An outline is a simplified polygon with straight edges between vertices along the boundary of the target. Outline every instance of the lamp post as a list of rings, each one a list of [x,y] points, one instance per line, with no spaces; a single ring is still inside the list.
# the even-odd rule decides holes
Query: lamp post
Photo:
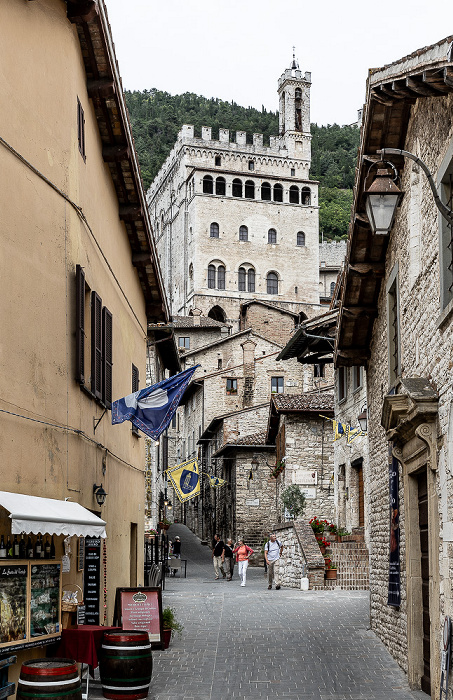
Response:
[[[369,188],[364,193],[366,197],[365,205],[367,214],[373,234],[380,235],[388,235],[392,227],[397,208],[404,194],[395,183],[392,177],[392,172],[385,168],[378,168],[376,177]]]
[[[95,496],[97,503],[100,508],[105,502],[106,496],[108,495],[105,491],[101,483],[100,485],[94,484],[93,487],[93,493]]]
[[[388,235],[393,224],[396,208],[399,204],[404,193],[397,188],[394,182],[389,191],[385,191],[385,187],[389,183],[384,180],[384,176],[379,169],[376,177],[369,189],[365,191],[366,201],[366,210],[373,232]],[[426,175],[431,188],[435,203],[440,213],[449,224],[453,226],[453,211],[442,202],[438,194],[434,180],[430,171],[424,162],[417,156],[405,150],[392,148],[384,148],[376,152],[384,160],[386,157],[394,155],[410,159],[418,165]],[[390,223],[386,231],[383,222],[379,218],[379,212],[376,214],[379,221],[379,231],[375,224],[374,214],[380,205],[382,205],[382,210],[386,209],[387,219]],[[392,194],[396,196],[393,200],[394,204],[391,205],[389,198]],[[380,200],[379,197],[388,197],[384,200]],[[393,213],[389,211],[391,206],[393,206]],[[385,161],[395,169],[392,163]],[[381,191],[378,186],[382,184]]]
[[[358,417],[358,420],[360,427],[361,430],[366,433],[367,431],[367,405],[365,404],[362,408],[360,413]]]

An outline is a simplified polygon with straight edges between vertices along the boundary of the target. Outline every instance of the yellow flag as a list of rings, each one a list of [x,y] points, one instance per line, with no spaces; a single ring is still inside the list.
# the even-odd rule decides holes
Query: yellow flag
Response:
[[[210,486],[214,488],[219,487],[225,484],[225,480],[216,477],[211,475],[208,475],[210,482]]]
[[[199,495],[200,493],[200,485],[198,464],[196,460],[190,460],[179,465],[177,465],[167,470],[167,475],[180,501],[185,502]]]

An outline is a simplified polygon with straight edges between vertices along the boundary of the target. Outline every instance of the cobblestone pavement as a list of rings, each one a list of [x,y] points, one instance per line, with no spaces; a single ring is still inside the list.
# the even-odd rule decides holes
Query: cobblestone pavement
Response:
[[[184,628],[181,638],[172,638],[170,649],[153,652],[154,669],[148,700],[211,700],[218,699],[251,700],[281,698],[287,700],[427,700],[425,693],[410,691],[404,674],[369,627],[369,595],[362,591],[303,591],[294,589],[268,590],[263,568],[248,567],[246,587],[240,587],[236,566],[233,581],[215,580],[209,547],[202,546],[199,541],[184,525],[172,525],[168,533],[170,537],[180,534],[182,545],[182,558],[187,559],[187,578],[167,578],[162,603],[174,607]],[[96,683],[89,697],[102,697]]]

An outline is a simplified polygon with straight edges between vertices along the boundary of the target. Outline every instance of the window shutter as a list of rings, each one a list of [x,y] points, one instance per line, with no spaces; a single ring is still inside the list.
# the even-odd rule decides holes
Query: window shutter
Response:
[[[91,390],[95,397],[102,400],[102,300],[94,290],[91,294],[91,340],[92,344],[91,351]]]
[[[132,365],[132,393],[134,393],[139,390],[139,369],[134,365]]]
[[[83,385],[85,381],[85,358],[84,353],[85,331],[85,274],[83,269],[79,264],[76,267],[76,380]]]
[[[112,358],[113,354],[112,333],[112,314],[105,306],[102,310],[102,341],[103,347],[102,360],[103,358],[102,367],[103,373],[102,382],[103,400],[107,408],[110,409],[112,401],[112,367],[113,363]]]

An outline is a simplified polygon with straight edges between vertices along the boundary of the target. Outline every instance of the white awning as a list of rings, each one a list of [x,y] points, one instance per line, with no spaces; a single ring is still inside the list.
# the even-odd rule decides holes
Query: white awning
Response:
[[[12,521],[12,534],[28,533],[70,536],[74,535],[81,536],[106,537],[105,525],[104,521],[76,502],[44,498],[15,493],[0,491],[0,505],[10,512],[10,517]]]

